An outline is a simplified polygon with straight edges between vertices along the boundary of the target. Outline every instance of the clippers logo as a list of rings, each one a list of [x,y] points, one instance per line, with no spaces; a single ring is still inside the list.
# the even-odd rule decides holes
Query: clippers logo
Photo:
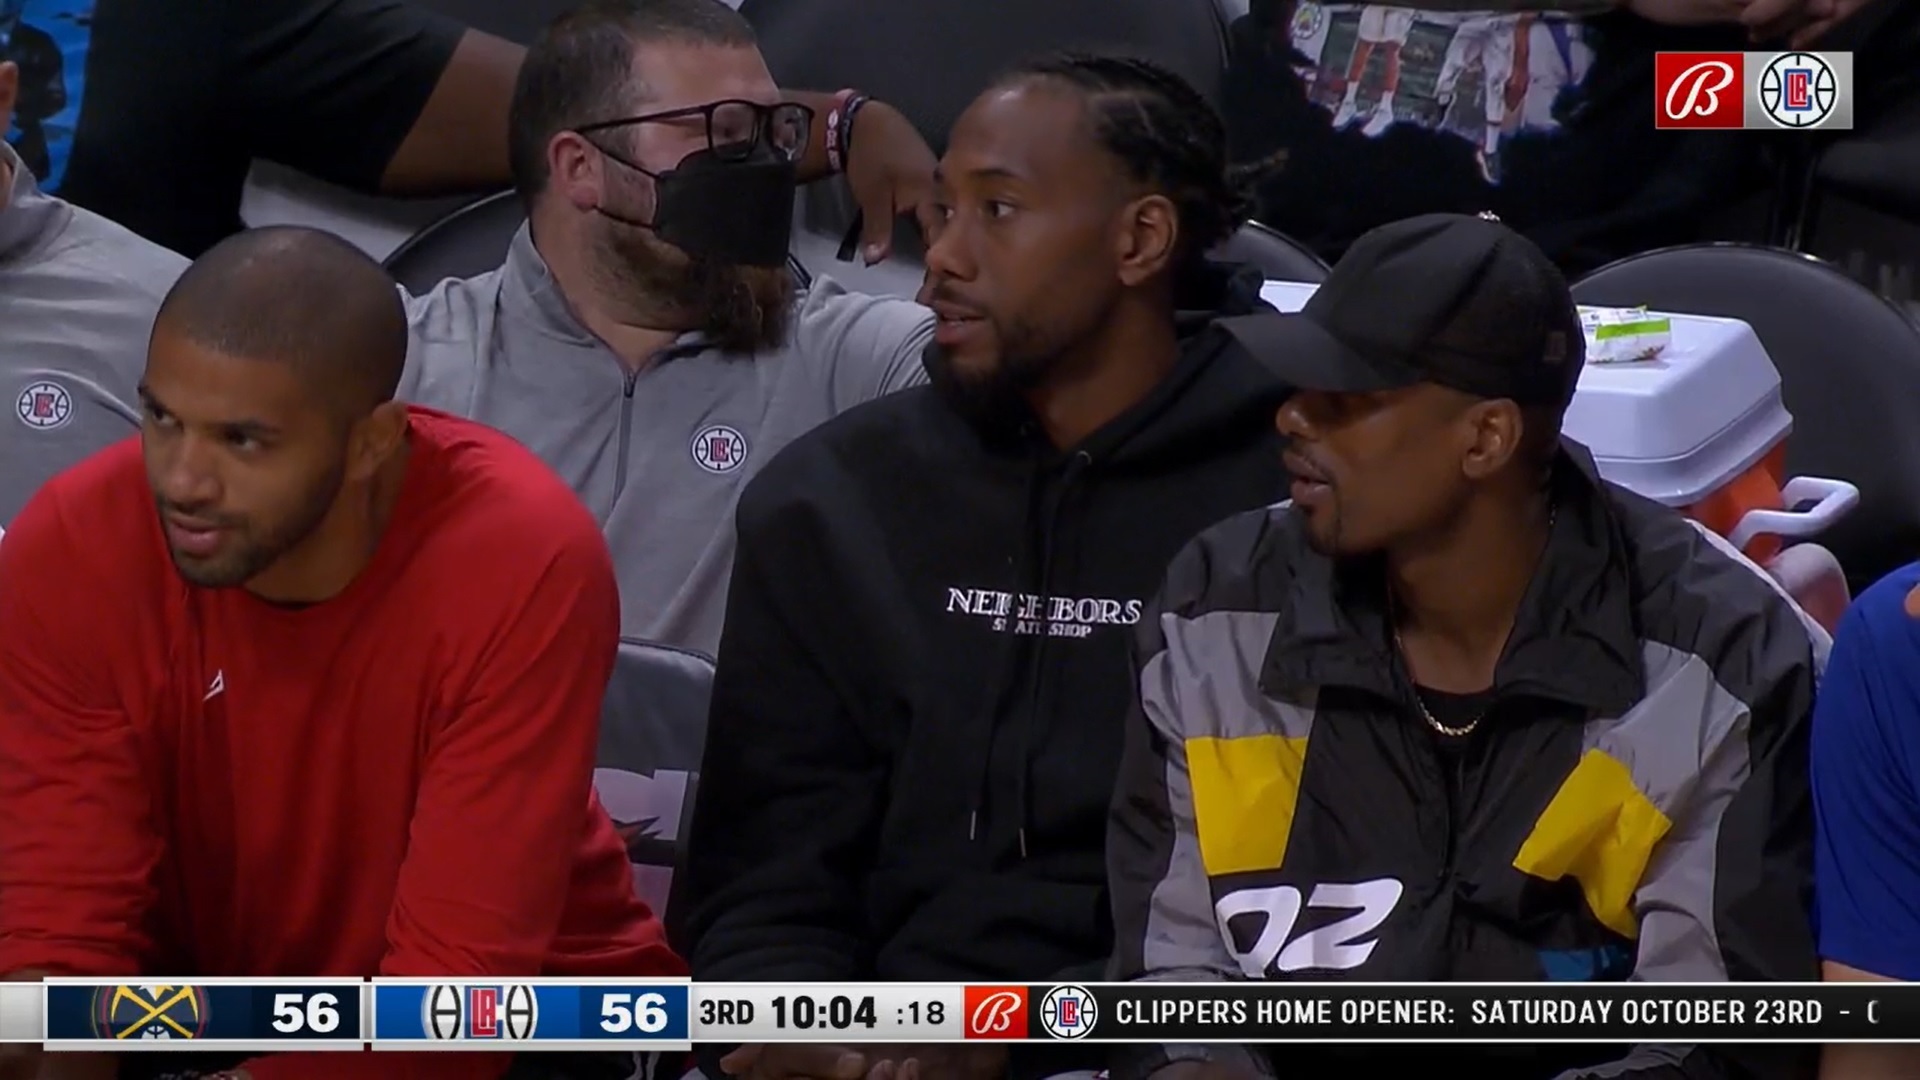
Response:
[[[721,474],[733,471],[743,465],[748,453],[746,439],[737,429],[725,425],[713,425],[699,432],[691,443],[690,451],[696,463],[710,473]]]
[[[21,422],[31,428],[45,430],[59,428],[70,420],[73,409],[72,397],[66,388],[56,382],[40,381],[26,387],[17,395],[16,412]]]
[[[524,984],[505,987],[485,986],[467,988],[466,1037],[476,1039],[502,1039],[521,1041],[531,1038],[537,1026],[538,1003],[534,989]]]
[[[965,1037],[969,1039],[1010,1039],[1023,1040],[1028,1037],[1028,992],[1025,986],[966,986],[963,994],[966,1013]]]
[[[500,989],[496,987],[473,987],[468,989],[468,1035],[473,1038],[499,1038],[501,1033],[499,1021]]]
[[[1042,1027],[1052,1038],[1070,1040],[1083,1038],[1091,1033],[1098,1018],[1097,1002],[1085,988],[1074,985],[1063,985],[1052,988],[1042,1001],[1039,1012]]]
[[[1655,127],[1666,129],[1785,129],[1830,130],[1852,128],[1852,53],[1764,52],[1687,53],[1661,52],[1655,54]]]
[[[1759,103],[1764,114],[1777,125],[1789,128],[1812,128],[1820,126],[1835,111],[1839,95],[1837,78],[1833,66],[1819,55],[1812,53],[1786,53],[1772,59],[1761,72],[1759,86]]]

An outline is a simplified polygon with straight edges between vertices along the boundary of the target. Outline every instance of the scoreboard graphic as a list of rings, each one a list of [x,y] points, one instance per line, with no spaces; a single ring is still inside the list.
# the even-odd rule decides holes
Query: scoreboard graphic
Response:
[[[48,979],[42,989],[41,1029],[34,1041],[43,1041],[49,1049],[98,1050],[111,1043],[116,1050],[175,1051],[190,1050],[361,1050],[366,1042],[366,999],[371,992],[364,980],[307,980],[298,982],[208,978],[187,982],[119,983],[100,980]]]
[[[884,983],[858,984],[692,983],[683,979],[432,979],[199,979],[144,982],[69,979],[0,984],[0,1043],[40,1043],[50,1050],[236,1051],[247,1055],[300,1050],[376,1051],[681,1050],[696,1044],[819,1042],[853,1046],[977,1041],[1128,1043],[1920,1043],[1920,983],[1760,984],[1542,983],[1514,984],[1398,984],[1271,982],[981,985]]]
[[[424,979],[410,980],[381,979],[373,986],[372,1037],[376,1049],[474,1051],[477,1043],[529,1045],[544,1049],[611,1049],[615,1043],[655,1050],[690,1048],[690,984],[684,981],[614,980],[584,981],[535,980],[463,983]]]

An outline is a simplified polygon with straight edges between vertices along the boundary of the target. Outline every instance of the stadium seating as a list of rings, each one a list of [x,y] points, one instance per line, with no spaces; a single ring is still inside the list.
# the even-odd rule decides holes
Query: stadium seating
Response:
[[[1249,222],[1232,237],[1213,252],[1214,257],[1224,261],[1244,263],[1259,268],[1266,279],[1316,284],[1325,280],[1329,267],[1321,258],[1304,245],[1281,233],[1257,222]]]
[[[696,776],[703,750],[714,671],[713,660],[701,654],[633,639],[622,639],[605,701],[595,779],[596,790],[627,842],[637,891],[657,913],[664,912],[687,818],[691,814]]]
[[[407,291],[418,295],[429,291],[444,279],[472,277],[501,266],[513,236],[526,217],[518,194],[509,190],[473,202],[426,226],[387,257],[384,266]]]
[[[1903,311],[1825,262],[1779,249],[1735,244],[1703,244],[1669,248],[1628,257],[1596,271],[1574,285],[1575,298],[1584,305],[1649,306],[1661,310],[1738,318],[1752,326],[1781,373],[1783,396],[1796,425],[1788,443],[1788,473],[1845,479],[1860,487],[1861,505],[1820,541],[1839,557],[1855,592],[1913,557],[1920,548],[1920,329]]]
[[[895,0],[745,0],[738,8],[755,26],[770,69],[782,86],[824,89],[856,87],[902,110],[938,153],[943,152],[953,122],[984,86],[1003,70],[1032,55],[1066,47],[1105,48],[1142,55],[1158,61],[1192,81],[1210,101],[1218,102],[1226,65],[1226,16],[1215,0],[916,0],[908,5]],[[817,184],[802,194],[804,228],[838,242],[853,223],[851,203],[837,185]],[[819,273],[818,260],[807,261]]]

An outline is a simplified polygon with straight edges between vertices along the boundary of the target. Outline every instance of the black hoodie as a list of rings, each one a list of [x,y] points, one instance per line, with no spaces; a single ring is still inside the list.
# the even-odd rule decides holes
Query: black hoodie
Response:
[[[1283,499],[1286,480],[1272,423],[1281,388],[1213,319],[1259,309],[1259,278],[1208,268],[1201,310],[1181,313],[1182,359],[1148,398],[1064,453],[1032,434],[996,431],[966,419],[936,382],[857,407],[790,445],[745,489],[738,510],[738,544],[695,816],[673,907],[677,943],[701,980],[1040,980],[1077,967],[1096,979],[1112,937],[1103,858],[1107,813],[1131,691],[1127,641],[1172,556],[1200,530],[1230,515]]]

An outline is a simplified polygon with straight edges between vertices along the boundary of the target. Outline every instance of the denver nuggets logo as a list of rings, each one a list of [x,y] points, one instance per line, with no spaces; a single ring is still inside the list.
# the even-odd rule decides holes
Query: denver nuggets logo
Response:
[[[208,998],[204,988],[193,986],[154,985],[100,987],[95,992],[93,1006],[93,1026],[96,1037],[118,1039],[192,1039],[200,1037],[205,1031],[208,1017]]]

